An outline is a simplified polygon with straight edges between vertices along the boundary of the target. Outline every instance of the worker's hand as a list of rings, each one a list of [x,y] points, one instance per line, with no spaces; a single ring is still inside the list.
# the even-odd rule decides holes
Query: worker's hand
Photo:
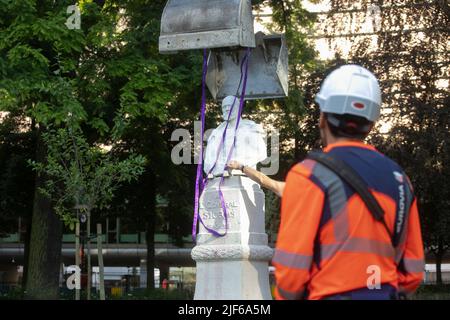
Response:
[[[227,168],[236,170],[240,170],[242,166],[239,162],[233,160],[231,161],[227,164]]]

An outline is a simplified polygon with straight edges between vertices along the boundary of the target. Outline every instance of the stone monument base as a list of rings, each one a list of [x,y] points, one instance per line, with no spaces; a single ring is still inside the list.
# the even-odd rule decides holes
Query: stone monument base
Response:
[[[265,233],[264,212],[264,193],[256,183],[244,176],[232,176],[225,179],[222,189],[229,218],[227,235],[223,237],[213,237],[200,223],[200,231],[197,238],[197,245],[192,251],[192,257],[197,263],[196,286],[194,300],[272,300],[269,279],[269,262],[274,252],[268,245],[267,237]],[[218,195],[219,177],[210,180],[200,200],[200,215],[207,226],[222,233],[225,231],[224,220]]]

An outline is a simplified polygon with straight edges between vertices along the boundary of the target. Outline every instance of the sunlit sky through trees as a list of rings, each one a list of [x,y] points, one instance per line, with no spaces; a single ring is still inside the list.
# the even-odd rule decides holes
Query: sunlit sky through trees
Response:
[[[341,59],[347,60],[352,58],[352,47],[356,41],[364,37],[370,42],[369,52],[378,50],[378,37],[377,33],[381,28],[381,16],[380,7],[374,6],[367,9],[357,7],[360,3],[355,3],[355,12],[349,15],[346,9],[341,13],[338,12],[333,14],[341,18],[341,30],[327,30],[327,13],[332,9],[330,1],[322,1],[318,4],[313,4],[309,1],[302,1],[303,7],[307,10],[318,14],[317,19],[317,23],[312,31],[305,30],[309,35],[310,40],[313,42],[320,60],[325,61],[334,59],[337,53]],[[267,7],[258,12],[255,12],[255,32],[261,31],[266,33],[270,33],[267,27],[271,20],[271,8]],[[425,26],[419,21],[411,21],[405,16],[400,18],[405,23],[397,28],[404,30],[414,30]],[[378,128],[380,133],[387,134],[393,126],[392,122],[380,120]],[[438,80],[435,85],[440,89],[448,89],[449,85],[449,78]],[[385,115],[390,114],[393,110],[384,104],[382,112]],[[417,39],[425,38],[425,33],[419,31],[415,33]],[[401,77],[403,70],[398,70],[398,76]]]

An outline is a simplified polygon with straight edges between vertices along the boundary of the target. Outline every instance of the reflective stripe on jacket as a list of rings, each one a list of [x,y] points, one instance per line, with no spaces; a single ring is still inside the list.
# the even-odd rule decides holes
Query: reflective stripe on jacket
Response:
[[[342,142],[331,145],[324,150],[350,165],[362,178],[385,211],[385,219],[390,229],[400,231],[397,248],[393,247],[390,236],[383,225],[374,219],[359,196],[332,171],[312,160],[306,160],[292,168],[287,177],[282,200],[281,220],[273,262],[277,284],[275,295],[277,299],[302,299],[307,291],[309,299],[319,299],[336,294],[367,287],[373,281],[391,285],[400,291],[411,292],[416,290],[423,278],[424,264],[424,256],[417,205],[409,180],[400,167],[387,157],[376,151],[374,147],[358,142]]]

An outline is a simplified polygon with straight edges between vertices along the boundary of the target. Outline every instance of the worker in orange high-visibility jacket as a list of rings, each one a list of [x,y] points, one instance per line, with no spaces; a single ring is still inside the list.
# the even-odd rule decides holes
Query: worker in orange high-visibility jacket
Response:
[[[326,78],[316,99],[321,109],[319,128],[325,152],[349,165],[364,181],[385,212],[385,221],[391,232],[399,234],[397,244],[393,244],[390,235],[383,224],[372,216],[360,196],[331,170],[315,161],[308,159],[294,166],[288,174],[282,195],[281,220],[273,262],[277,285],[274,296],[278,299],[393,299],[415,291],[423,279],[424,265],[424,253],[416,200],[409,180],[399,165],[379,152],[374,147],[363,142],[380,116],[381,94],[378,82],[373,74],[360,66],[346,65],[335,70]]]

